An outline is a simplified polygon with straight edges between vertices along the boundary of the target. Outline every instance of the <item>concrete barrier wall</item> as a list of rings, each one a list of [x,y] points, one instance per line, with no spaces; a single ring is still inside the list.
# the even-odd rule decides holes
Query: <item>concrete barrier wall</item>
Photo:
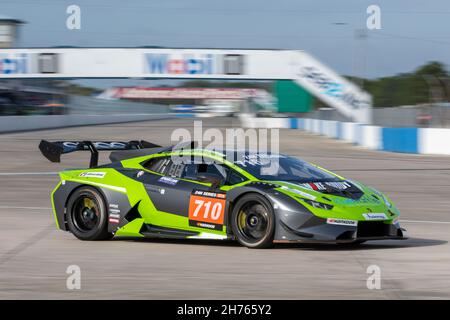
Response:
[[[242,122],[242,126],[256,128],[260,127],[267,128],[285,128],[298,129],[342,140],[374,150],[380,150],[394,152],[410,153],[433,154],[450,155],[450,129],[428,128],[391,128],[348,122],[302,118],[255,118],[247,117],[245,122]]]
[[[423,129],[419,129],[418,136],[418,152],[425,154],[441,154],[450,155],[450,129],[430,128],[425,128]]]
[[[77,126],[118,123],[162,119],[171,117],[171,114],[122,114],[120,115],[53,115],[19,116],[0,116],[0,133],[37,130]]]
[[[170,112],[168,106],[148,103],[135,102],[123,100],[106,100],[93,97],[79,96],[71,95],[67,105],[70,114],[96,114],[94,115],[102,114],[106,115],[115,114],[147,114],[166,113]]]
[[[424,113],[431,116],[430,122],[425,127],[445,127],[450,128],[450,105],[445,103],[440,104],[423,106],[413,106],[391,107],[383,108],[377,107],[372,109],[372,120],[373,124],[379,126],[397,128],[401,127],[404,128],[417,127],[418,123],[417,119],[419,115],[424,114]],[[309,118],[328,120],[334,120],[342,122],[351,121],[333,108],[326,109],[316,110],[307,114]]]
[[[418,131],[421,129],[415,128],[382,128],[382,150],[398,152],[411,153],[418,153]]]

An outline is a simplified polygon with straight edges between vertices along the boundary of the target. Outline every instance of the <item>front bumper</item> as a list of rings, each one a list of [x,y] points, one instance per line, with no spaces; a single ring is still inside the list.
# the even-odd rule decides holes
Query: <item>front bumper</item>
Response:
[[[312,243],[350,243],[359,241],[374,240],[397,239],[406,239],[404,232],[405,230],[400,227],[399,223],[391,224],[384,223],[383,221],[361,221],[355,226],[328,224],[326,219],[313,216],[297,227],[291,223],[286,223],[286,221],[280,220],[278,222],[274,239],[274,242],[279,243],[299,242]]]

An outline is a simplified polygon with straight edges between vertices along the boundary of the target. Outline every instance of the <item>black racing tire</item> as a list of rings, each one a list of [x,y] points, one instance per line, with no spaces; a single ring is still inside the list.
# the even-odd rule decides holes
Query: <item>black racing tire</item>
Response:
[[[67,221],[70,232],[76,237],[81,240],[103,240],[110,239],[113,235],[108,232],[108,224],[107,207],[106,202],[102,194],[95,188],[87,186],[83,186],[76,190],[74,192],[70,197],[67,206]]]
[[[266,198],[256,193],[251,193],[239,199],[233,208],[231,216],[231,227],[234,235],[241,244],[249,248],[267,248],[273,246],[273,241],[275,226],[275,218],[272,206]]]

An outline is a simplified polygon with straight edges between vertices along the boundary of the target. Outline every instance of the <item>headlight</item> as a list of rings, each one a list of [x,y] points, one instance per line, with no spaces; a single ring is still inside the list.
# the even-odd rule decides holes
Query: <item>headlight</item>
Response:
[[[281,189],[287,191],[294,193],[297,195],[298,195],[305,198],[313,199],[317,198],[314,196],[309,194],[309,193],[301,191],[301,190],[290,188],[285,186],[281,186]]]
[[[326,210],[330,210],[334,207],[331,205],[330,205],[315,201],[306,199],[303,199],[303,201],[307,203],[313,207],[316,208],[318,208]]]
[[[384,195],[384,194],[373,188],[372,189],[376,195],[382,198],[385,204],[389,209],[390,207],[391,209],[392,205],[389,201]]]
[[[385,196],[381,194],[382,197],[386,206],[389,208],[393,207],[392,206],[392,205]]]

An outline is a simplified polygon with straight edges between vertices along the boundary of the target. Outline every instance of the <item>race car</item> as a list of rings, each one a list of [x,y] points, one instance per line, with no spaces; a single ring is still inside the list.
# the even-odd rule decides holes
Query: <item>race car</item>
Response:
[[[237,240],[243,245],[250,248],[266,248],[275,243],[351,243],[358,244],[368,240],[405,239],[404,231],[399,224],[399,210],[384,194],[359,182],[347,179],[318,166],[288,155],[234,150],[212,150],[199,148],[192,142],[164,147],[145,141],[114,142],[110,141],[61,141],[51,142],[42,140],[39,147],[43,155],[52,162],[60,162],[61,155],[77,151],[91,151],[90,168],[64,170],[59,173],[60,181],[51,194],[51,200],[57,228],[68,231],[81,240],[102,240],[117,237],[197,239],[226,239]],[[98,165],[99,151],[110,151],[110,164]]]

